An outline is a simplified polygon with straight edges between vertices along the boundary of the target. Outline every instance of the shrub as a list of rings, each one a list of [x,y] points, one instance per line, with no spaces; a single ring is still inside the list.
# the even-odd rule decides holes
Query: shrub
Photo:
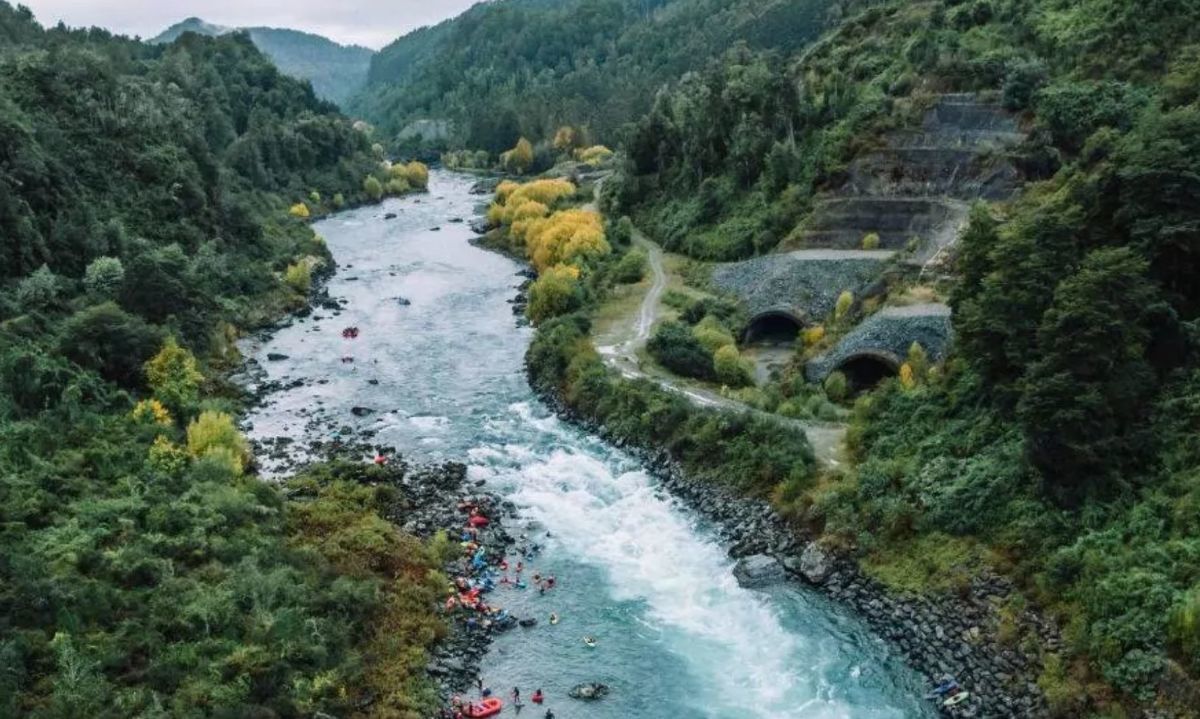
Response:
[[[189,456],[185,450],[172,442],[164,435],[159,434],[155,439],[148,451],[147,461],[151,469],[167,476],[176,477],[182,474],[189,462]]]
[[[363,184],[363,190],[370,200],[375,201],[379,201],[382,197],[384,193],[383,186],[377,178],[372,175],[364,179]]]
[[[700,343],[710,352],[715,352],[721,348],[735,344],[735,339],[728,329],[721,324],[714,316],[708,315],[693,328],[693,334]]]
[[[914,379],[918,382],[924,382],[927,378],[929,373],[930,367],[927,353],[919,342],[914,341],[910,346],[907,354],[906,363],[911,368]]]
[[[614,223],[608,223],[606,230],[610,243],[615,246],[624,247],[631,244],[634,230],[632,220],[627,216],[622,216],[619,220]]]
[[[428,166],[418,161],[410,161],[405,167],[405,172],[406,178],[411,186],[418,189],[424,189],[428,188],[429,174]]]
[[[61,291],[61,280],[44,264],[36,270],[18,284],[16,295],[17,302],[24,311],[44,309],[56,301]]]
[[[321,201],[321,196],[319,192],[314,190],[309,193],[309,201],[315,205],[320,205]]]
[[[846,375],[839,371],[834,371],[828,375],[823,384],[825,392],[829,399],[835,402],[842,402],[848,397],[849,387]]]
[[[310,211],[307,205],[303,202],[298,202],[290,207],[289,214],[300,219],[308,219],[310,216]]]
[[[147,422],[157,424],[163,426],[170,426],[173,422],[170,412],[163,404],[156,399],[151,398],[139,401],[135,406],[131,413],[132,419],[137,422]]]
[[[532,145],[526,138],[521,137],[514,148],[501,154],[501,164],[506,171],[518,174],[524,174],[534,163],[534,150]]]
[[[566,151],[576,147],[578,143],[578,133],[572,126],[562,126],[557,130],[553,141],[553,145],[557,150]]]
[[[666,322],[661,325],[647,344],[647,349],[658,362],[671,371],[682,376],[691,377],[708,380],[713,378],[713,355],[693,334],[690,327],[677,322]]]
[[[332,206],[336,209],[340,209],[344,207],[346,203],[343,193],[339,192],[333,196],[332,202]]]
[[[852,307],[854,300],[854,296],[849,290],[845,290],[839,296],[836,302],[834,313],[834,319],[839,320],[843,319]]]
[[[715,351],[713,358],[714,373],[718,382],[731,387],[741,387],[752,384],[752,369],[742,359],[735,344],[726,344]]]
[[[249,445],[236,426],[232,416],[223,412],[211,411],[204,411],[187,426],[187,448],[192,457],[198,458],[214,455],[234,468],[236,474],[240,474],[250,456]]]
[[[118,258],[112,257],[99,257],[91,262],[86,268],[83,283],[86,291],[99,297],[112,298],[118,295],[125,276],[124,266]]]
[[[584,149],[576,150],[576,159],[593,167],[599,166],[612,157],[614,152],[601,144]]]
[[[1193,669],[1200,669],[1200,584],[1181,599],[1172,611],[1168,629],[1168,637],[1172,645],[1190,664]]]
[[[613,279],[617,282],[623,284],[634,284],[639,282],[644,278],[646,269],[647,259],[646,253],[640,249],[633,249],[622,256],[613,269]]]
[[[82,310],[71,317],[64,323],[59,347],[62,353],[76,363],[99,372],[104,378],[130,389],[141,386],[141,370],[147,359],[151,357],[162,342],[162,331],[134,315],[127,313],[111,301]]]
[[[394,177],[386,183],[386,192],[390,195],[402,195],[410,191],[411,188],[407,180],[402,177]]]
[[[881,239],[878,233],[871,232],[864,236],[862,240],[862,250],[876,250],[880,247]]]
[[[307,295],[311,288],[312,276],[310,263],[304,260],[290,264],[286,269],[284,275],[284,279],[287,285],[297,292],[303,295]]]
[[[169,408],[177,414],[181,414],[197,402],[199,395],[199,387],[204,378],[198,369],[196,360],[190,351],[179,346],[174,338],[169,338],[158,353],[145,364],[146,377],[156,396]]]
[[[533,323],[539,324],[551,318],[568,313],[578,308],[582,303],[582,292],[578,279],[580,274],[578,268],[565,265],[557,265],[546,269],[530,287],[526,314]]]
[[[804,330],[802,335],[803,343],[806,348],[810,348],[819,344],[826,337],[826,331],[824,325],[815,325]]]

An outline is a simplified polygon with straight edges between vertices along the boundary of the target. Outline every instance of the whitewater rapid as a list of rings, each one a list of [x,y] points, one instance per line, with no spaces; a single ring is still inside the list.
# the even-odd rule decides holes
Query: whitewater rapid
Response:
[[[533,590],[498,589],[490,601],[541,620],[538,626],[499,635],[483,665],[483,680],[504,696],[516,685],[527,695],[543,687],[559,719],[748,719],[786,717],[864,719],[932,716],[919,700],[920,683],[886,646],[836,606],[796,585],[755,592],[737,585],[729,558],[708,525],[668,496],[633,457],[554,417],[534,398],[525,381],[521,363],[531,332],[518,327],[507,302],[519,280],[517,263],[470,246],[466,225],[454,221],[476,211],[469,178],[435,171],[430,197],[389,201],[385,206],[351,211],[316,224],[342,268],[329,285],[330,295],[346,300],[340,314],[319,313],[245,349],[255,355],[286,354],[286,361],[262,362],[271,379],[321,378],[279,393],[249,417],[254,437],[288,436],[299,442],[347,429],[371,433],[377,443],[394,445],[413,461],[466,460],[471,478],[505,494],[519,516],[510,529],[545,547],[526,570],[555,576],[559,585],[544,596]],[[613,691],[604,701],[584,704],[565,697],[573,684],[594,681],[607,683]],[[349,344],[339,336],[342,326],[360,326],[361,338]],[[369,407],[370,415],[354,416],[350,407]],[[597,638],[595,649],[582,643],[584,635]],[[546,621],[552,612],[562,619],[556,627]],[[350,366],[339,360],[348,352],[356,359]]]

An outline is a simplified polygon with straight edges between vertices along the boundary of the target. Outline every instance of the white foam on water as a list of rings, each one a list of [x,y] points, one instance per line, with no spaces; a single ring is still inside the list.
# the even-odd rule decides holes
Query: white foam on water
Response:
[[[511,405],[510,410],[523,422],[533,426],[557,447],[537,452],[526,444],[483,448],[472,453],[471,478],[494,480],[506,486],[526,517],[545,527],[568,554],[605,571],[609,593],[614,601],[636,602],[646,610],[636,621],[659,634],[663,643],[682,659],[707,692],[701,703],[714,716],[764,717],[801,716],[817,719],[847,719],[853,709],[833,697],[820,672],[803,672],[804,666],[823,663],[820,646],[788,631],[764,596],[739,586],[732,574],[732,564],[721,547],[691,522],[687,514],[662,496],[646,472],[618,470],[619,462],[593,451],[561,448],[581,446],[578,435],[563,443],[569,430],[553,417],[536,417],[526,403]],[[599,636],[600,642],[619,639]]]

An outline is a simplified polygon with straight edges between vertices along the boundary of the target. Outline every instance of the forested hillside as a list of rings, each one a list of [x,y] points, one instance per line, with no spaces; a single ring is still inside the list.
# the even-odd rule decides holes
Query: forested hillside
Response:
[[[915,125],[940,94],[963,91],[996,101],[1015,114],[1030,138],[1012,155],[1027,183],[1015,202],[976,206],[949,270],[957,348],[945,365],[886,385],[858,401],[849,440],[857,469],[822,478],[815,488],[787,487],[779,495],[798,517],[839,545],[856,547],[868,568],[908,591],[941,584],[986,566],[1019,578],[1027,591],[1007,611],[1021,611],[1031,600],[1050,609],[1064,625],[1067,646],[1046,653],[1042,686],[1060,716],[1120,715],[1119,702],[1154,701],[1171,716],[1192,716],[1200,658],[1200,457],[1196,450],[1198,259],[1200,244],[1200,6],[1189,2],[1126,3],[1120,0],[945,0],[883,3],[853,16],[812,48],[788,60],[739,48],[673,85],[625,137],[626,169],[608,185],[610,208],[629,215],[667,246],[703,259],[730,259],[771,251],[803,221],[816,194],[844,183],[850,159],[881,145],[886,132]]]
[[[393,134],[418,119],[449,119],[457,128],[449,145],[497,153],[511,148],[521,134],[535,140],[551,138],[559,125],[585,126],[595,142],[610,140],[622,124],[648,110],[658,87],[741,40],[754,49],[794,50],[811,41],[841,4],[827,0],[572,0],[557,3],[540,0],[502,0],[478,5],[459,17],[409,34],[380,51],[372,61],[368,86],[349,107]]]
[[[365,199],[386,175],[367,138],[302,83],[281,76],[242,34],[214,39],[191,34],[166,46],[146,45],[99,31],[42,30],[27,10],[0,3],[0,658],[0,716],[55,717],[213,716],[343,714],[367,692],[390,712],[428,707],[421,648],[442,626],[428,611],[439,589],[425,580],[437,560],[377,515],[386,496],[317,475],[291,490],[308,501],[284,502],[281,491],[252,477],[248,447],[235,425],[236,397],[219,376],[237,356],[232,344],[241,332],[304,303],[313,274],[328,262],[327,251],[302,218]],[[361,656],[368,650],[380,675],[366,672]],[[384,623],[388,640],[372,643]]]
[[[148,42],[155,43],[170,43],[186,32],[215,36],[237,31],[246,32],[259,50],[268,56],[283,73],[299,79],[311,81],[314,91],[322,98],[342,105],[365,84],[373,51],[364,47],[342,45],[319,35],[289,29],[256,27],[234,29],[208,23],[198,18],[189,18],[172,26]]]

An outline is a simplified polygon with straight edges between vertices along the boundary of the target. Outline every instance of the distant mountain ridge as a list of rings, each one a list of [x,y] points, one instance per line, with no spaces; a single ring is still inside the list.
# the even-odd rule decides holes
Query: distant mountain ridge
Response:
[[[367,86],[351,100],[349,109],[391,134],[403,133],[414,121],[426,119],[447,120],[455,129],[452,143],[497,152],[512,146],[518,135],[541,138],[552,135],[559,125],[585,126],[594,140],[614,142],[620,127],[649,111],[657,89],[742,42],[751,49],[790,53],[808,44],[825,28],[838,0],[496,0],[478,4],[455,18],[408,33],[380,50],[372,59]]]
[[[317,95],[341,105],[365,85],[374,50],[356,45],[342,45],[320,35],[289,29],[262,27],[235,28],[218,25],[196,17],[191,17],[173,25],[148,42],[155,43],[170,43],[186,32],[215,36],[237,31],[246,31],[256,46],[272,60],[282,72],[296,78],[310,81]]]

